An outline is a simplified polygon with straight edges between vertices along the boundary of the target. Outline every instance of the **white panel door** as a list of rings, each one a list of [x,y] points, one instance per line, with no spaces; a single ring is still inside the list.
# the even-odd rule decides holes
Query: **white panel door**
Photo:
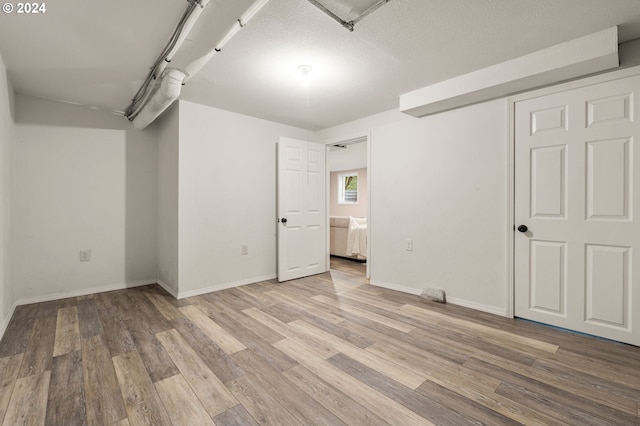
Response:
[[[640,96],[640,75],[528,100],[516,103],[515,122],[515,219],[517,228],[515,235],[515,316],[525,318],[640,346],[640,252],[640,222],[635,219],[640,212],[640,170],[634,147],[640,137],[640,118],[634,104],[635,98]]]
[[[281,137],[278,146],[278,281],[284,281],[326,272],[326,222],[325,191],[326,184],[325,173],[326,150],[325,145]]]

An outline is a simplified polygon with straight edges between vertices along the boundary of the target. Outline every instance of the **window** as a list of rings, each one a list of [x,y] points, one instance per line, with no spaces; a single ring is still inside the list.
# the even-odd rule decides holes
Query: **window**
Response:
[[[350,173],[346,174],[339,175],[338,184],[338,204],[358,204],[358,173]]]

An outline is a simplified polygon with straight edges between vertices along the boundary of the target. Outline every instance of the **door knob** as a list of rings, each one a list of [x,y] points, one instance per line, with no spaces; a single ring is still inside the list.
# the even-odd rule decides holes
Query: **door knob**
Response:
[[[522,225],[518,226],[517,230],[522,233],[524,233],[528,231],[528,227],[525,225]]]
[[[282,218],[281,221],[284,225],[285,224],[287,223],[287,218]]]

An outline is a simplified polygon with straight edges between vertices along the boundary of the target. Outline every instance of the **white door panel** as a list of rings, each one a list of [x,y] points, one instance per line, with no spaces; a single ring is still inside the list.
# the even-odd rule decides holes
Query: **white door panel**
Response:
[[[640,249],[640,223],[634,224],[634,213],[638,211],[640,196],[640,166],[634,154],[635,144],[640,136],[640,120],[633,101],[640,95],[640,75],[516,103],[515,124],[516,137],[515,160],[515,225],[526,225],[529,230],[515,234],[515,312],[517,316],[640,346],[640,261],[633,248]]]
[[[278,147],[278,281],[284,281],[325,272],[326,268],[325,254],[326,250],[325,173],[325,145],[286,138],[281,138]]]

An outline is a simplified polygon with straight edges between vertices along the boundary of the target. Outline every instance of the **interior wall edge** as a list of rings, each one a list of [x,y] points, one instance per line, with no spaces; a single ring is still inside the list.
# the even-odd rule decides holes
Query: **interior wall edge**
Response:
[[[0,339],[5,332],[15,310],[16,304],[16,293],[13,245],[14,241],[13,231],[14,225],[14,200],[15,196],[14,183],[14,147],[16,138],[15,129],[15,93],[2,56],[0,56],[0,187],[0,303]]]
[[[171,287],[171,286],[160,279],[157,279],[156,282],[162,288],[173,297],[176,299],[179,299],[179,296],[178,291]]]
[[[16,308],[18,305],[15,301],[10,308],[0,324],[0,341],[1,341],[12,318]]]

